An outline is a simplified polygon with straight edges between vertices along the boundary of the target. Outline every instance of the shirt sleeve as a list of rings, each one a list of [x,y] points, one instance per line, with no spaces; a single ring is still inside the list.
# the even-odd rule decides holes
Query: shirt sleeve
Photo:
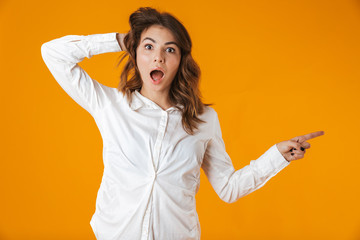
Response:
[[[209,140],[202,164],[202,168],[210,183],[219,197],[225,202],[230,203],[237,201],[240,198],[260,188],[270,179],[277,174],[277,173],[290,164],[282,155],[277,148],[276,144],[271,147],[262,155],[256,160],[250,161],[250,164],[236,171],[235,170],[231,160],[225,149],[225,145],[223,140],[219,120],[216,111],[213,123],[213,137]]]
[[[109,102],[109,95],[113,90],[113,89],[102,84],[93,79],[78,65],[85,57],[90,58],[94,55],[110,52],[119,52],[121,49],[116,38],[116,32],[110,33],[86,35],[69,35],[43,43],[41,47],[41,54],[44,61],[51,73],[59,84],[72,99],[76,101],[79,105],[88,111],[91,115]]]

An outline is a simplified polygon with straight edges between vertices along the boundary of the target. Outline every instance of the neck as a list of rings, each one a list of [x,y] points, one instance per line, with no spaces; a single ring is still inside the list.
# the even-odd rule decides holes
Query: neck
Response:
[[[169,98],[169,93],[168,91],[164,92],[159,92],[147,91],[142,87],[140,91],[139,90],[140,94],[149,99],[155,103],[159,106],[164,110],[165,110],[171,107],[172,106],[171,102]]]

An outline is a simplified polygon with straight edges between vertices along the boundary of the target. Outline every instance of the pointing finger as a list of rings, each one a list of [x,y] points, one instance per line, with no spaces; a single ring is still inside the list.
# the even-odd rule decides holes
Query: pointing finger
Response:
[[[323,135],[324,135],[324,131],[316,131],[318,132],[314,132],[301,136],[305,138],[305,142],[306,141],[313,138]]]
[[[290,140],[292,140],[302,143],[310,139],[320,136],[324,134],[324,131],[318,131],[316,132],[315,132],[299,136],[295,137]]]

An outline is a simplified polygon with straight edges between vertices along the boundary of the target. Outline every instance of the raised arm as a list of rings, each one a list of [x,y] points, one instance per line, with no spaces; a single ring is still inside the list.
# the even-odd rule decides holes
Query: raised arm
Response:
[[[79,105],[85,109],[92,115],[97,111],[102,108],[110,102],[109,96],[115,93],[116,88],[111,88],[104,85],[91,78],[77,63],[81,62],[85,57],[90,58],[94,55],[110,52],[120,52],[122,49],[118,40],[122,35],[115,32],[113,33],[87,35],[69,35],[52,40],[42,44],[41,49],[42,57],[46,65],[56,80],[69,96],[73,98]]]
[[[260,188],[269,180],[285,167],[290,164],[282,155],[277,148],[275,144],[256,160],[250,161],[250,164],[236,171],[234,168],[231,160],[225,149],[225,145],[222,136],[219,120],[216,112],[214,112],[213,123],[213,129],[209,130],[213,132],[213,138],[208,143],[202,165],[204,172],[215,191],[222,200],[228,203],[236,202],[240,198]]]

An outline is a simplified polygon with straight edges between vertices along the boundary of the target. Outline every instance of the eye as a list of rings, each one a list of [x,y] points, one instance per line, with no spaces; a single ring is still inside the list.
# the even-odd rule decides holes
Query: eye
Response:
[[[152,45],[150,44],[146,44],[145,47],[147,49],[151,49],[152,47]]]
[[[175,49],[170,47],[165,50],[168,52],[174,53],[175,51]]]

